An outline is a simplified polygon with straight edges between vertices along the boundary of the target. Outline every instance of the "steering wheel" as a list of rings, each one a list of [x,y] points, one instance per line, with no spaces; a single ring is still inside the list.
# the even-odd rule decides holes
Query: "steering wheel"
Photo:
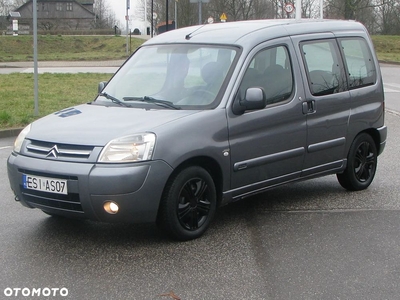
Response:
[[[215,99],[216,95],[216,94],[206,89],[202,88],[201,89],[197,89],[193,91],[184,97],[183,99],[179,101],[179,104],[196,105],[204,105],[209,104]]]

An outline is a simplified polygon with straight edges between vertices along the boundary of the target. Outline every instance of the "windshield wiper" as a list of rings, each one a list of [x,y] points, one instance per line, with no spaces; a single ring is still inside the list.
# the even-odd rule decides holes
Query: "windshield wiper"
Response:
[[[172,108],[178,110],[182,108],[180,107],[175,105],[171,102],[166,100],[162,100],[147,96],[142,96],[144,97],[123,97],[124,101],[139,101],[148,103],[152,103],[165,107]]]
[[[104,92],[100,93],[99,92],[99,96],[102,96],[110,100],[114,103],[118,104],[118,105],[126,107],[130,107],[130,106],[117,98],[110,95]]]

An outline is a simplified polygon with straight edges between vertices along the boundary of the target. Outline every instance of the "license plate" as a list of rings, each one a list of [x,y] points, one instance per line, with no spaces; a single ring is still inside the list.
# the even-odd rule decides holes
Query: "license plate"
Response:
[[[25,189],[28,189],[40,191],[52,193],[63,194],[68,194],[67,187],[67,180],[58,179],[45,177],[35,176],[24,174],[23,175],[23,185]]]

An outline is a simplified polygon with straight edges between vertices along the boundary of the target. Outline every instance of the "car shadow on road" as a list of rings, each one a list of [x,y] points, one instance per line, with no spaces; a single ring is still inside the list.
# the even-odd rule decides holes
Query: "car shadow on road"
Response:
[[[334,205],[338,206],[338,201],[345,201],[347,192],[331,179],[320,179],[283,186],[241,200],[220,208],[216,212],[215,218],[208,231],[202,239],[210,239],[221,234],[225,231],[234,228],[243,220],[249,218],[253,215],[276,211],[309,210],[323,210],[330,209]],[[169,245],[176,242],[167,237],[153,224],[140,224],[106,223],[84,220],[79,220],[50,216],[43,217],[43,221],[39,223],[30,239],[44,239],[60,245],[68,245],[68,241],[75,245],[95,245],[105,247],[145,247],[158,245]],[[332,204],[332,198],[337,199],[336,204]],[[195,243],[195,241],[188,242]]]
[[[352,199],[351,193],[342,188],[337,182],[334,175],[307,181],[284,185],[268,190],[262,193],[251,196],[232,203],[219,209],[214,223],[219,223],[223,218],[226,223],[225,217],[235,216],[233,217],[245,216],[252,213],[262,213],[278,211],[305,211],[339,209],[345,209],[349,207],[349,199]]]

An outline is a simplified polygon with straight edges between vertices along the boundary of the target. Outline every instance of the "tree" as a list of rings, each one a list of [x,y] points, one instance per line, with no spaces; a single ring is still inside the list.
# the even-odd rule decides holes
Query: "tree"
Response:
[[[110,7],[107,1],[108,0],[95,0],[94,11],[96,15],[96,19],[95,28],[101,29],[112,28],[116,25],[117,25],[115,14],[113,10]]]
[[[392,35],[396,35],[400,34],[400,17],[399,19],[400,11],[400,0],[395,0],[389,1],[381,0],[381,5],[377,7],[376,16],[376,24],[377,28],[375,28],[375,32],[380,32],[381,34]]]
[[[8,15],[11,10],[12,12],[13,2],[12,0],[11,0],[0,0],[0,16],[4,16]]]
[[[328,0],[326,5],[327,17],[331,17],[340,19],[351,20],[357,20],[359,15],[360,15],[362,10],[370,8],[376,7],[372,0]]]
[[[371,33],[396,34],[400,34],[400,0],[325,0],[323,12],[324,18],[335,19],[356,20],[364,24]],[[213,17],[215,22],[219,22],[219,18],[223,12],[228,16],[228,21],[233,21],[257,19],[264,19],[287,18],[295,16],[289,15],[284,11],[284,7],[287,2],[294,2],[294,0],[210,0],[210,3],[202,3],[202,23],[206,22],[208,17]],[[192,3],[188,0],[177,0],[178,22],[178,27],[183,27],[198,24],[198,7],[197,3]],[[320,18],[320,1],[314,0],[303,0],[301,7],[301,14],[303,18]],[[153,11],[158,15],[154,21],[153,27],[166,20],[166,0],[153,0]],[[148,0],[142,1],[137,8],[138,19],[144,19],[144,3],[147,3],[147,20],[151,21],[151,15],[152,11],[151,6],[152,1]],[[175,0],[169,0],[169,20],[175,19],[174,10]]]
[[[301,14],[302,18],[320,18],[320,1],[314,0],[303,0],[302,3],[301,10]]]

